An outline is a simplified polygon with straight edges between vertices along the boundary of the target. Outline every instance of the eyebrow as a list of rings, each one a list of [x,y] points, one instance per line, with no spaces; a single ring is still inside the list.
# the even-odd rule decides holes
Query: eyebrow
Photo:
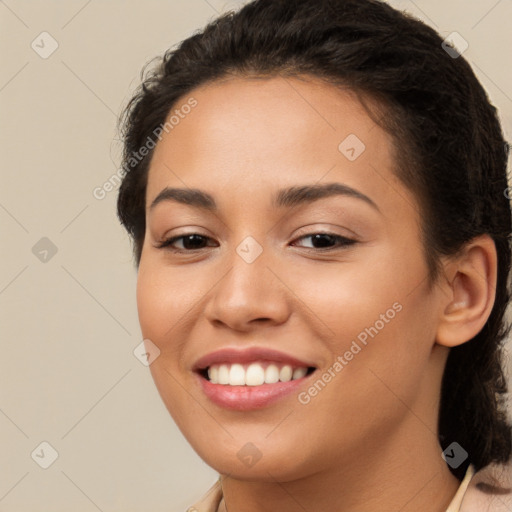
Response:
[[[272,206],[275,208],[285,207],[290,208],[303,204],[307,204],[323,198],[331,197],[337,195],[351,197],[362,200],[380,213],[380,209],[373,200],[361,192],[347,185],[339,183],[329,183],[323,184],[296,186],[278,190],[277,194],[272,199]],[[210,211],[217,211],[217,205],[213,196],[208,193],[198,189],[190,188],[174,188],[166,187],[160,192],[152,202],[149,208],[150,211],[158,204],[165,201],[172,201]]]

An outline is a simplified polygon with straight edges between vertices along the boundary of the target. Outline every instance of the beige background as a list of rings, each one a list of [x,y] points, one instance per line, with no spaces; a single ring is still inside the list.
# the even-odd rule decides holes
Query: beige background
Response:
[[[120,148],[116,140],[116,118],[138,83],[142,64],[198,29],[218,13],[238,4],[221,0],[195,0],[105,1],[95,0],[41,1],[0,0],[0,40],[1,44],[0,91],[2,186],[0,190],[0,214],[2,261],[0,269],[1,380],[0,393],[0,511],[154,511],[181,512],[213,483],[217,475],[196,456],[175,426],[159,398],[147,368],[132,353],[141,341],[135,301],[136,273],[131,260],[130,244],[115,215],[116,190],[97,200],[92,190],[103,185],[118,169]],[[469,42],[468,57],[501,113],[508,140],[512,140],[512,68],[510,64],[512,4],[509,0],[449,1],[406,0],[390,2],[426,20],[445,36],[456,30]],[[50,461],[51,450],[39,443],[50,442],[59,456],[47,470],[36,464]],[[42,32],[47,31],[59,46],[47,59],[39,55],[51,49],[52,40]],[[43,237],[47,237],[58,252],[53,253]]]

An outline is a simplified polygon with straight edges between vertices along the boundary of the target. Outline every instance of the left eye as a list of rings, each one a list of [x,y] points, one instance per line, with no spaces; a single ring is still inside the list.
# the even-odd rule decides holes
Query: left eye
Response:
[[[189,252],[206,248],[208,246],[207,241],[214,241],[209,237],[195,233],[191,234],[177,236],[163,241],[157,245],[157,248],[167,248],[174,251],[181,252]],[[313,233],[297,238],[295,242],[299,240],[311,239],[311,246],[302,246],[311,249],[317,249],[323,251],[342,247],[346,247],[357,243],[356,241],[342,236],[330,233]],[[179,242],[181,247],[175,245]],[[210,243],[210,247],[215,246]]]
[[[298,238],[297,240],[310,239],[312,244],[317,244],[307,248],[310,248],[324,250],[334,249],[340,247],[344,247],[352,245],[356,243],[356,241],[342,236],[330,233],[313,233]]]

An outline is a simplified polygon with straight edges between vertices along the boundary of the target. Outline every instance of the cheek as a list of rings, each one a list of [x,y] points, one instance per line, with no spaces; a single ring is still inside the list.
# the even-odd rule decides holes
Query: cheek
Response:
[[[178,268],[173,270],[153,262],[146,260],[141,262],[138,274],[136,295],[139,320],[143,336],[152,339],[157,345],[176,338],[172,334],[183,329],[183,324],[193,315],[193,306],[199,302],[200,297],[204,294],[196,274],[192,275]],[[164,351],[169,347],[164,345],[159,348]]]
[[[307,307],[303,311],[308,311],[314,325],[317,326],[315,336],[329,344],[331,350],[342,353],[349,348],[351,340],[356,339],[359,335],[362,340],[369,336],[365,331],[376,323],[379,331],[393,322],[406,294],[403,290],[407,279],[402,276],[409,270],[404,266],[398,271],[399,266],[382,251],[375,257],[361,258],[361,262],[347,257],[346,261],[319,265],[312,270],[310,266],[302,269],[294,269],[294,276],[288,276],[288,282],[293,282],[293,291]]]
[[[180,368],[184,341],[176,335],[179,328],[179,318],[186,318],[186,308],[180,299],[179,290],[158,268],[141,262],[138,275],[136,292],[138,316],[142,335],[144,339],[148,339],[158,347],[159,354],[149,367],[158,390],[167,406],[172,403],[168,398],[178,392],[175,381],[168,373],[175,374]],[[173,416],[173,412],[169,410]]]
[[[169,297],[168,293],[163,293],[165,286],[158,280],[156,272],[150,271],[149,267],[141,261],[138,274],[137,281],[136,296],[139,321],[143,337],[156,342],[160,339],[165,327],[161,324],[164,318],[164,311],[169,309],[168,301]]]
[[[350,425],[350,429],[364,437],[373,435],[380,436],[387,430],[391,431],[409,412],[409,407],[413,408],[419,398],[426,374],[429,370],[430,357],[434,336],[432,329],[434,320],[427,301],[422,302],[420,298],[411,296],[407,299],[396,302],[389,308],[375,308],[362,314],[354,310],[352,318],[346,316],[346,326],[352,326],[344,331],[340,320],[338,341],[333,352],[333,364],[328,375],[319,375],[320,380],[329,381],[325,386],[320,382],[317,387],[321,390],[307,390],[312,397],[310,405],[317,411],[322,409],[323,413],[316,415],[317,419],[328,417],[337,425]],[[385,300],[383,306],[389,305]]]
[[[190,309],[189,302],[194,298],[187,296],[190,287],[184,288],[184,283],[178,282],[176,276],[180,273],[158,266],[147,257],[141,260],[138,273],[136,293],[139,322],[143,338],[151,340],[160,350],[159,356],[152,362],[149,368],[157,389],[167,409],[180,428],[183,427],[181,423],[190,413],[191,404],[183,390],[183,384],[175,377],[181,374],[182,355],[185,341],[180,333],[187,318],[187,313]]]
[[[380,251],[377,256],[361,264],[340,264],[335,273],[331,266],[319,266],[314,275],[305,271],[297,276],[294,291],[309,306],[316,337],[323,342],[331,355],[331,361],[328,366],[338,363],[326,377],[331,392],[319,392],[317,406],[324,402],[327,408],[333,404],[343,412],[349,405],[354,411],[362,404],[374,403],[375,407],[366,413],[379,410],[384,401],[399,402],[395,394],[409,401],[413,399],[428,363],[431,349],[435,339],[435,309],[424,278],[425,268],[420,254],[413,253],[410,248],[397,251],[395,247]],[[361,409],[359,417],[366,416]]]

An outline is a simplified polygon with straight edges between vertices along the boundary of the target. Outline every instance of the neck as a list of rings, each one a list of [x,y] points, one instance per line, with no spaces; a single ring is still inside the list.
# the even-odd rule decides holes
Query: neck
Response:
[[[400,427],[389,437],[365,441],[364,450],[357,450],[357,457],[350,455],[350,460],[336,461],[322,471],[293,481],[281,482],[276,480],[264,482],[241,481],[231,477],[221,476],[225,508],[219,512],[242,510],[246,512],[295,512],[299,510],[318,512],[329,510],[348,512],[365,512],[372,510],[411,512],[445,512],[460,484],[459,480],[453,476],[442,457],[436,434],[415,415],[410,413],[404,420]]]

